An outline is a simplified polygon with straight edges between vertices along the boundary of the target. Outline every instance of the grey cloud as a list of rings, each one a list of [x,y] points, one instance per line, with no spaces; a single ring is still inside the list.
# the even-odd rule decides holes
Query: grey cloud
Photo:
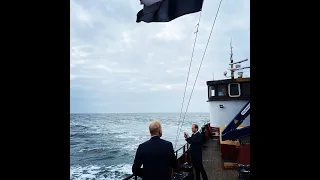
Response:
[[[177,19],[169,23],[135,23],[136,13],[143,7],[135,0],[97,0],[93,1],[79,0],[71,0],[70,28],[71,36],[70,61],[72,105],[72,110],[81,109],[108,109],[116,111],[118,102],[117,97],[126,101],[122,98],[136,96],[140,98],[130,100],[136,101],[137,108],[143,109],[150,105],[151,100],[159,102],[158,110],[166,103],[160,99],[169,97],[174,101],[180,101],[187,74],[195,33],[195,27],[200,13],[191,14]],[[250,58],[249,13],[249,0],[241,1],[223,2],[208,48],[198,80],[194,95],[200,97],[203,101],[194,101],[205,106],[206,92],[205,81],[211,79],[213,71],[216,79],[223,78],[223,73],[228,67],[230,53],[229,47],[230,39],[233,38],[234,54],[235,60]],[[218,1],[205,1],[202,16],[190,77],[189,86],[193,84],[204,50],[218,3]],[[130,105],[126,106],[125,110],[130,111]],[[83,106],[84,102],[94,104]],[[175,99],[170,96],[176,96],[181,97]],[[175,108],[179,109],[175,105],[170,108]],[[81,103],[81,107],[76,102]],[[166,87],[175,87],[170,89]],[[196,109],[197,105],[192,107]]]

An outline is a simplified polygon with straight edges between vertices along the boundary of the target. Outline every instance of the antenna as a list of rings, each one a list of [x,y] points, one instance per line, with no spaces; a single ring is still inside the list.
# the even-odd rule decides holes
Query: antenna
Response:
[[[230,63],[229,65],[231,66],[229,70],[231,71],[231,79],[234,79],[234,75],[235,71],[237,71],[245,69],[250,68],[250,66],[245,67],[241,67],[241,63],[249,60],[247,59],[246,59],[236,62],[233,61],[233,50],[232,43],[232,39],[231,37],[230,46]],[[238,78],[242,78],[243,76],[243,72],[238,72]],[[224,76],[228,78],[227,73],[227,71],[225,71],[224,74]],[[235,69],[234,67],[235,64]]]
[[[230,58],[231,72],[231,79],[234,79],[234,70],[232,70],[233,68],[233,53],[232,48],[233,50],[232,43],[232,39],[231,37],[230,46],[231,51]]]
[[[242,61],[235,62],[231,64],[231,62],[229,65],[235,64],[239,64],[243,62],[248,61],[248,59],[244,59],[246,60],[240,60]]]
[[[213,82],[214,80],[214,72],[212,72],[213,78]]]

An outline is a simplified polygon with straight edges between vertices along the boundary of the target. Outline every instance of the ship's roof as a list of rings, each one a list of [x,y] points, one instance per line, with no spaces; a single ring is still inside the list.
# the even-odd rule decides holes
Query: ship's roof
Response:
[[[210,85],[225,84],[233,83],[246,82],[250,82],[250,77],[248,78],[244,78],[228,79],[219,80],[211,81],[207,81],[207,85],[209,86]]]

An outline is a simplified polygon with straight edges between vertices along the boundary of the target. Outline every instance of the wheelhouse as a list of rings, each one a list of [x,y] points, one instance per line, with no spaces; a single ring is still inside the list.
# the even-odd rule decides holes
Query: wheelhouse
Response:
[[[239,100],[249,100],[250,96],[250,78],[239,78],[235,79],[230,79],[211,81],[207,81],[208,91],[208,102],[211,101],[218,101]]]

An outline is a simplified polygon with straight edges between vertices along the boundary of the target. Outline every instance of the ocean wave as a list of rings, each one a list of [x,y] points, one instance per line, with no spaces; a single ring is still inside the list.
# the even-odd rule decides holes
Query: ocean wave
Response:
[[[131,164],[120,164],[123,163],[132,163],[137,149],[140,144],[150,139],[149,127],[149,122],[153,119],[158,119],[162,122],[163,128],[163,134],[162,139],[172,142],[173,146],[175,146],[179,121],[179,113],[163,114],[149,114],[143,113],[145,114],[96,114],[74,115],[70,115],[70,180],[112,180],[122,179],[131,173]],[[191,133],[191,124],[194,122],[200,124],[210,117],[207,115],[199,116],[195,114],[191,118],[187,116],[182,126],[182,129],[177,142],[176,150],[186,143],[183,136],[183,132]]]
[[[70,167],[70,180],[120,180],[129,175],[132,173],[131,170],[132,165],[130,164],[116,164],[118,165],[107,166],[109,167],[95,165],[81,166],[74,166]]]
[[[70,124],[70,129],[76,129],[74,128],[81,129],[86,129],[89,127],[82,125],[84,124]]]
[[[102,147],[98,148],[85,148],[78,151],[79,152],[99,152],[97,153],[102,152],[113,148],[110,147]]]
[[[83,180],[92,179],[92,180],[96,178],[96,175],[100,172],[100,168],[102,167],[91,165],[93,166],[89,166],[81,167],[83,166],[70,167],[70,180]]]
[[[135,143],[137,144],[129,144],[125,146],[123,146],[123,150],[124,149],[130,152],[135,152],[137,149],[140,143]]]
[[[70,133],[70,137],[75,138],[86,138],[90,139],[94,137],[95,136],[100,136],[100,134],[96,133],[89,133],[81,132],[77,132],[75,133]]]

